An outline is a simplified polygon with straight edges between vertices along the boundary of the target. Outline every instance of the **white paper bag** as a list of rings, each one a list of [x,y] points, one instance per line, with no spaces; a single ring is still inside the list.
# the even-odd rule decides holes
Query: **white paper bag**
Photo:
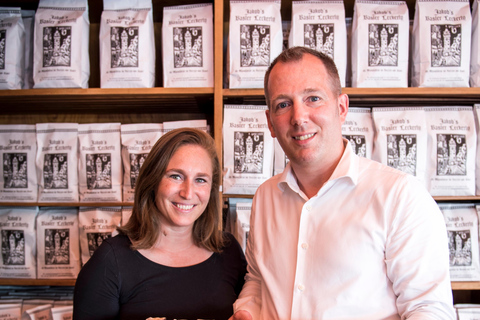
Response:
[[[412,75],[412,87],[469,87],[471,40],[471,17],[469,0],[417,0],[415,14],[413,30]]]
[[[214,60],[213,5],[210,3],[198,4],[164,7],[163,16],[162,32],[163,66],[163,81],[164,87],[213,87],[214,81]]]
[[[342,88],[346,85],[345,79],[346,75],[347,57],[347,40],[345,14],[345,8],[342,0],[310,0],[306,1],[292,1],[292,18],[291,27],[289,35],[289,47],[298,46],[304,46],[323,53],[333,59],[338,70]]]
[[[90,26],[88,12],[88,0],[40,0],[35,19],[34,50],[34,88],[87,88],[90,72],[89,49],[89,38]]]
[[[104,8],[101,19],[100,30],[100,56],[101,88],[136,88],[143,87],[150,88],[155,86],[155,49],[153,17],[151,0],[103,0]]]
[[[35,15],[35,10],[21,10],[22,18],[24,24],[25,32],[25,54],[24,58],[25,60],[23,74],[23,84],[22,89],[29,89],[33,88],[34,84],[33,75],[33,61],[34,39]]]
[[[21,311],[22,305],[21,303],[10,303],[6,304],[0,304],[0,320],[20,320],[22,315]]]
[[[283,41],[282,25],[279,0],[250,1],[238,0],[230,0],[229,49],[229,88],[263,88],[265,72],[270,64],[282,51]]]
[[[235,236],[237,240],[245,253],[249,233],[250,229],[250,221],[252,202],[238,202],[236,205],[236,213],[237,217],[236,222],[236,231]]]
[[[472,26],[471,49],[470,74],[470,86],[475,87],[480,87],[480,23],[479,4],[479,0],[473,0],[472,17]]]
[[[355,154],[370,159],[372,158],[372,153],[374,142],[374,137],[375,131],[372,116],[372,112],[370,108],[360,108],[350,107],[348,111],[346,118],[342,126],[342,136],[349,141]]]
[[[25,30],[20,8],[14,7],[10,8],[6,7],[0,7],[0,89],[21,89],[23,86],[23,76],[25,64]]]

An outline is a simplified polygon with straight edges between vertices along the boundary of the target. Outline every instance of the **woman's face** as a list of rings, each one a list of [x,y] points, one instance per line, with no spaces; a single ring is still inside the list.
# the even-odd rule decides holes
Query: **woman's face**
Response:
[[[212,162],[207,152],[203,147],[196,145],[183,145],[175,152],[168,165],[165,174],[160,180],[156,194],[156,203],[157,207],[161,213],[161,222],[163,227],[176,228],[192,228],[194,223],[201,215],[204,211],[209,201],[212,184],[212,179],[213,173]]]

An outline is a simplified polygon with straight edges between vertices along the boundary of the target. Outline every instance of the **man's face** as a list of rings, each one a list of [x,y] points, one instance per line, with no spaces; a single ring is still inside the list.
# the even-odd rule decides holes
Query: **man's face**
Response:
[[[276,137],[294,167],[299,166],[318,165],[338,158],[343,151],[341,126],[345,119],[348,109],[348,97],[344,95],[337,96],[332,93],[327,72],[322,62],[316,57],[306,53],[300,61],[276,64],[269,75],[268,89],[270,102],[267,117],[269,128],[273,137]]]

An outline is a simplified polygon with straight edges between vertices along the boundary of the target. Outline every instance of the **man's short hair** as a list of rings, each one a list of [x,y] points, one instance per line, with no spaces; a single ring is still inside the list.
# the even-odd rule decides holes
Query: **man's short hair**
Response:
[[[264,88],[266,101],[269,108],[270,108],[270,99],[268,89],[268,84],[269,78],[271,71],[275,65],[279,62],[285,63],[292,62],[300,61],[305,54],[310,54],[318,58],[322,62],[326,69],[329,79],[326,80],[329,81],[332,92],[338,97],[341,93],[341,84],[337,68],[334,61],[330,57],[323,53],[309,48],[300,46],[296,46],[285,50],[278,56],[274,60],[270,65],[265,75],[264,82]]]

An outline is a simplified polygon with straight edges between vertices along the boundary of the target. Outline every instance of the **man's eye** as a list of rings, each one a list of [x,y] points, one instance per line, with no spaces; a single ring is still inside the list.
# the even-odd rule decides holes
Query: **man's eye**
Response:
[[[320,100],[320,98],[316,96],[311,96],[313,97],[309,97],[309,100],[312,102],[316,102]]]
[[[287,102],[284,102],[277,104],[277,109],[282,109],[287,107],[288,105],[288,103]]]

